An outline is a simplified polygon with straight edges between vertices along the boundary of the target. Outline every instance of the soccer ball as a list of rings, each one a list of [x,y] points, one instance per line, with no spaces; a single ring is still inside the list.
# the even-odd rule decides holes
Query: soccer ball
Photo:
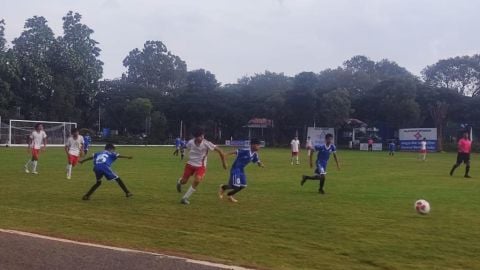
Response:
[[[421,199],[416,201],[414,207],[417,212],[418,213],[424,215],[428,214],[430,211],[430,205],[428,201]]]

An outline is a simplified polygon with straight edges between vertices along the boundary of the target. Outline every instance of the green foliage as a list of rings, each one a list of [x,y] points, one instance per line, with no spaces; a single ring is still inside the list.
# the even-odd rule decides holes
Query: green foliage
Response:
[[[184,163],[172,155],[173,148],[153,148],[117,147],[118,153],[135,156],[132,160],[118,160],[113,168],[135,195],[127,200],[116,183],[105,181],[88,202],[81,201],[81,197],[95,181],[90,162],[74,168],[72,181],[64,180],[65,152],[61,149],[47,148],[39,163],[39,175],[23,174],[19,168],[26,160],[25,149],[11,148],[0,151],[2,197],[0,227],[38,233],[70,239],[137,249],[187,255],[194,258],[223,262],[228,264],[251,266],[257,269],[440,269],[479,269],[480,231],[475,229],[480,222],[479,180],[464,180],[462,166],[454,177],[448,176],[448,170],[455,160],[455,154],[430,154],[427,162],[417,162],[415,153],[398,153],[390,159],[386,152],[372,153],[353,151],[338,151],[343,170],[336,171],[333,164],[329,164],[325,197],[318,194],[318,182],[310,181],[300,187],[300,175],[314,173],[305,163],[306,153],[301,151],[300,166],[289,165],[290,150],[286,149],[262,149],[259,154],[266,167],[262,169],[252,165],[246,168],[249,186],[237,195],[238,205],[219,200],[216,193],[219,185],[227,181],[229,172],[222,169],[218,156],[210,154],[206,178],[191,198],[191,206],[179,205],[180,196],[175,190],[175,182],[183,171]],[[429,200],[433,211],[427,216],[419,216],[413,209],[414,201],[421,198]],[[479,176],[478,166],[473,165],[472,176]]]

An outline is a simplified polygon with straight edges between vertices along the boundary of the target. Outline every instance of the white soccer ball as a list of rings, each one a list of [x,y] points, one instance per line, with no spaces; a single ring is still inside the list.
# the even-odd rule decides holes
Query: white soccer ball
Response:
[[[428,201],[421,199],[416,201],[414,207],[417,212],[418,213],[424,215],[428,214],[430,211],[430,205]]]

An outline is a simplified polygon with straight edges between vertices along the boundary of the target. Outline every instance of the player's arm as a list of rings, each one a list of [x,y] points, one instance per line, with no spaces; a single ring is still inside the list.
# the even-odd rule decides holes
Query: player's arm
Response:
[[[44,137],[43,140],[43,150],[45,150],[47,146],[47,137]]]
[[[65,145],[64,150],[65,148],[65,152],[67,155],[68,157],[69,147],[68,145]]]
[[[27,139],[27,152],[31,152],[30,151],[32,147],[33,140],[31,136],[28,136]]]
[[[337,169],[341,170],[340,169],[340,167],[336,153],[333,153],[333,156],[336,163]]]
[[[79,163],[82,164],[87,161],[93,160],[93,156],[89,157],[80,161]]]
[[[133,159],[133,156],[118,155],[117,158],[132,159]]]
[[[216,147],[215,146],[214,151],[216,151],[218,153],[221,159],[223,168],[226,169],[227,169],[228,166],[227,165],[225,155],[224,153],[220,148]]]

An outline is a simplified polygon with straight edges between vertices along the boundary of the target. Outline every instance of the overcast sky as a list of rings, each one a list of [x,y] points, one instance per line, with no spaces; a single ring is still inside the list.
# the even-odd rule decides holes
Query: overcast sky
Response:
[[[230,83],[245,75],[252,75],[266,70],[293,75],[302,71],[318,72],[326,68],[336,67],[353,55],[362,54],[376,60],[387,58],[395,61],[417,75],[427,65],[434,63],[439,59],[460,55],[480,53],[480,36],[478,28],[480,24],[480,1],[471,0],[246,0],[37,0],[0,0],[0,18],[4,18],[7,24],[6,31],[7,39],[11,41],[21,33],[26,18],[36,15],[46,16],[50,26],[58,36],[61,32],[62,18],[69,9],[83,14],[83,22],[95,31],[94,37],[99,43],[102,50],[101,58],[104,62],[104,77],[110,79],[118,77],[125,71],[122,61],[129,51],[137,47],[142,47],[146,40],[162,40],[172,52],[186,61],[189,70],[203,68],[212,71],[222,83]]]

